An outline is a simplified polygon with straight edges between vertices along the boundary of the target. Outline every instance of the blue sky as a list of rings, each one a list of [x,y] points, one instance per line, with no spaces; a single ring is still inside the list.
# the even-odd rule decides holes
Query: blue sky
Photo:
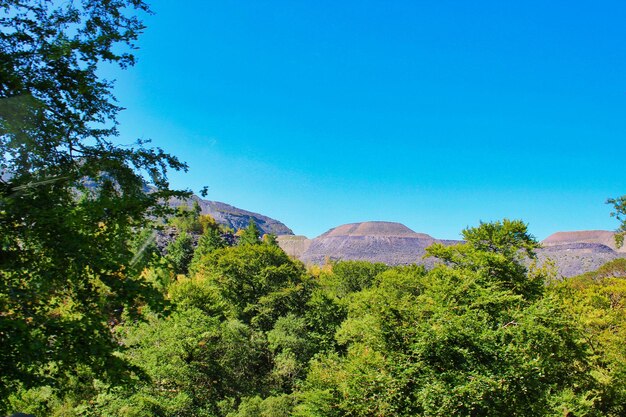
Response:
[[[138,62],[133,69],[108,74],[117,78],[116,96],[127,110],[119,118],[123,141],[145,137],[189,163],[189,173],[171,175],[173,186],[197,190],[208,184],[208,198],[278,218],[299,234],[314,237],[339,224],[370,220],[396,221],[439,238],[457,238],[462,228],[505,217],[523,219],[540,240],[558,230],[612,229],[618,226],[604,200],[626,193],[623,162],[626,146],[626,2],[538,1],[513,2],[495,1],[241,1],[150,1],[155,14],[144,19],[148,27],[139,41]]]

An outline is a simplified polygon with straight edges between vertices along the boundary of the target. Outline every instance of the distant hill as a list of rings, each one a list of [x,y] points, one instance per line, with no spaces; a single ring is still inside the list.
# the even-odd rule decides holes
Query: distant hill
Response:
[[[561,276],[568,277],[596,270],[605,263],[618,258],[626,258],[626,248],[616,248],[613,232],[598,230],[591,231],[581,231],[559,232],[553,234],[541,242],[544,248],[536,252],[541,263],[549,258],[554,261]]]
[[[287,254],[293,258],[301,259],[302,255],[307,251],[311,244],[312,240],[304,236],[298,235],[282,235],[277,238],[279,245]]]
[[[262,233],[272,233],[278,236],[278,243],[288,255],[301,260],[306,264],[320,265],[330,260],[362,260],[385,263],[391,265],[404,265],[416,263],[431,267],[436,263],[435,259],[429,258],[424,259],[425,249],[433,243],[454,244],[462,242],[457,240],[439,240],[425,233],[417,233],[401,223],[374,221],[346,224],[333,228],[313,239],[294,235],[291,229],[279,221],[263,215],[234,207],[224,203],[205,200],[193,195],[189,200],[171,199],[170,204],[175,207],[182,205],[192,206],[194,201],[198,201],[203,214],[210,214],[219,223],[236,230],[247,227],[250,218],[256,223]],[[540,266],[550,259],[554,264],[560,277],[568,277],[595,270],[607,262],[619,258],[626,258],[626,246],[618,249],[615,245],[614,233],[609,231],[594,230],[584,231],[556,232],[541,242],[543,247],[536,252]]]
[[[386,222],[362,222],[338,226],[311,240],[301,236],[281,236],[278,240],[279,244],[287,254],[301,260],[306,264],[323,264],[329,260],[364,260],[374,262],[381,262],[391,265],[403,265],[417,263],[431,268],[436,261],[431,258],[424,259],[425,249],[433,243],[438,242],[448,245],[462,242],[457,240],[441,240],[424,233],[417,233],[400,223]],[[595,270],[607,262],[620,257],[626,258],[626,250],[615,248],[614,232],[604,231],[557,232],[542,242],[543,247],[537,251],[538,264],[543,264],[550,259],[556,267],[558,276],[568,277]]]
[[[386,237],[409,238],[415,238],[433,240],[432,236],[422,233],[417,233],[400,223],[393,222],[373,221],[341,225],[334,228],[321,235],[318,239],[322,238],[341,237]]]
[[[434,259],[422,259],[425,253],[425,248],[438,241],[427,234],[415,232],[400,223],[388,222],[363,222],[339,226],[330,230],[316,238],[311,240],[298,239],[297,247],[293,240],[289,238],[279,238],[279,243],[287,253],[300,259],[307,264],[322,264],[329,260],[365,260],[373,262],[381,262],[392,265],[403,265],[417,263],[425,264],[430,266],[434,263]]]
[[[549,247],[574,243],[581,243],[600,244],[608,247],[617,252],[626,253],[626,246],[622,246],[621,248],[617,248],[615,244],[615,233],[610,231],[598,230],[594,230],[590,231],[581,231],[559,232],[553,234],[541,242],[544,246]]]
[[[261,214],[241,209],[222,202],[204,200],[194,194],[191,198],[187,199],[172,198],[169,202],[172,207],[185,206],[191,207],[196,200],[201,208],[201,213],[211,215],[218,223],[231,228],[235,231],[247,227],[251,218],[255,222],[262,234],[289,235],[293,235],[293,231],[281,222]]]

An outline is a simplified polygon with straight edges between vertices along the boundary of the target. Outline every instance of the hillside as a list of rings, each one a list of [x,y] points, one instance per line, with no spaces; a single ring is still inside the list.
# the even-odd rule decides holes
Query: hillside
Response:
[[[423,260],[425,248],[438,241],[425,233],[417,233],[399,223],[374,221],[342,225],[332,229],[314,239],[301,243],[302,247],[307,247],[297,257],[307,264],[322,264],[328,260],[365,260],[373,262],[380,262],[392,265],[403,265],[415,263],[433,264],[433,260]],[[279,239],[279,244],[289,253],[292,248],[287,246],[284,239]]]
[[[618,249],[615,244],[614,233],[609,231],[594,230],[590,231],[581,231],[559,232],[553,234],[541,242],[544,247],[537,253],[539,261],[543,262],[548,259],[552,259],[557,267],[560,275],[568,277],[595,270],[607,262],[620,258],[626,258],[626,251],[624,247]]]
[[[308,239],[303,236],[281,236],[278,240],[280,245],[287,254],[308,264],[320,265],[330,260],[362,260],[385,263],[391,265],[403,265],[417,263],[430,267],[434,266],[435,259],[424,258],[426,248],[436,242],[447,244],[461,243],[456,240],[441,240],[424,233],[418,233],[399,223],[373,221],[340,225],[313,239]],[[616,249],[612,232],[603,231],[556,232],[542,242],[543,247],[537,250],[537,258],[540,265],[550,260],[555,264],[558,276],[569,277],[595,270],[605,263],[618,258],[626,258],[625,248]]]
[[[577,243],[584,243],[604,245],[617,252],[626,253],[626,246],[622,246],[621,248],[617,248],[615,244],[615,235],[612,231],[596,230],[589,231],[581,231],[559,232],[553,234],[541,242],[545,247],[549,247]]]
[[[293,231],[281,222],[261,214],[241,209],[225,203],[214,201],[205,200],[195,195],[186,200],[176,198],[170,199],[169,204],[174,207],[183,206],[192,206],[194,201],[197,201],[201,209],[201,214],[207,214],[212,216],[218,223],[233,229],[235,231],[247,227],[251,218],[255,222],[262,234],[289,235],[293,235]]]

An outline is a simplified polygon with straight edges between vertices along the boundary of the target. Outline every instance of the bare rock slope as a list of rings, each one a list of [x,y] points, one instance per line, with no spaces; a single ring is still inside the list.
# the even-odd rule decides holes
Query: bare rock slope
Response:
[[[619,253],[626,253],[626,246],[622,246],[621,248],[617,248],[615,242],[615,233],[610,231],[598,230],[592,230],[590,231],[581,231],[559,232],[553,234],[544,240],[542,242],[543,246],[548,247],[577,243],[587,243],[604,245]]]
[[[425,248],[438,240],[424,233],[417,233],[400,223],[386,222],[365,222],[342,225],[330,230],[309,242],[308,247],[299,257],[306,264],[322,264],[329,260],[365,260],[373,262],[380,262],[392,265],[401,265],[417,263],[432,265],[435,261],[431,259],[422,259],[425,253]]]
[[[279,244],[290,256],[300,259],[306,264],[322,264],[329,260],[362,260],[385,263],[391,265],[421,264],[431,268],[437,260],[430,258],[424,258],[426,248],[434,243],[453,244],[462,242],[454,240],[439,240],[427,234],[415,232],[400,223],[384,222],[363,222],[339,226],[330,230],[314,239],[308,239],[302,236],[279,236]],[[577,232],[561,232],[553,234],[542,242],[542,248],[537,250],[537,258],[540,265],[549,261],[553,263],[559,277],[569,277],[595,270],[605,263],[617,258],[626,257],[626,250],[615,248],[613,231],[579,231]]]
[[[543,248],[537,251],[539,262],[543,263],[549,259],[553,261],[560,276],[569,277],[596,270],[605,263],[618,258],[626,258],[626,251],[623,247],[618,249],[615,245],[614,233],[609,231],[593,231],[556,232],[542,242]]]
[[[301,259],[302,255],[307,251],[311,244],[312,240],[304,236],[300,235],[281,235],[277,237],[279,246],[291,257],[294,258]]]
[[[251,218],[255,222],[262,234],[289,235],[293,235],[293,231],[281,222],[261,214],[241,209],[222,202],[204,200],[197,196],[193,195],[190,199],[185,200],[176,198],[170,199],[169,204],[174,207],[183,206],[192,206],[194,201],[197,201],[201,209],[201,213],[211,215],[218,223],[231,228],[235,231],[247,227]]]

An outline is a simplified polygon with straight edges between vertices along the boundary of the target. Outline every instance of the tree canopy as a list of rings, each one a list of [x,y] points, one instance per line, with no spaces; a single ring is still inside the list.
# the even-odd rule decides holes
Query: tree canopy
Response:
[[[7,411],[27,411],[53,415],[63,410],[70,415],[139,416],[165,415],[230,417],[259,415],[276,416],[539,416],[619,416],[624,414],[626,354],[623,341],[624,315],[624,262],[616,261],[593,273],[559,283],[547,279],[550,271],[527,266],[537,244],[522,222],[505,220],[466,229],[464,243],[450,246],[432,245],[427,251],[440,259],[431,270],[415,265],[393,267],[359,261],[334,262],[320,269],[307,270],[270,242],[196,249],[194,268],[185,274],[174,275],[174,266],[164,262],[147,264],[143,276],[150,276],[152,268],[169,268],[170,280],[158,287],[168,302],[167,308],[146,306],[135,320],[128,318],[115,327],[115,339],[121,347],[116,354],[128,377],[125,381],[102,377],[93,366],[75,366],[76,377],[64,377],[70,389],[60,390],[54,384],[16,388],[9,394]]]
[[[262,240],[255,222],[240,232],[239,246],[224,240],[214,219],[200,215],[199,205],[171,220],[181,234],[164,255],[155,247],[152,223],[168,210],[159,202],[179,193],[168,189],[167,170],[187,168],[178,159],[141,141],[129,147],[119,145],[116,116],[122,110],[113,97],[113,83],[98,76],[102,63],[133,66],[135,42],[144,28],[140,16],[151,11],[142,0],[0,0],[0,274],[0,413],[26,412],[56,416],[145,416],[164,415],[222,417],[267,416],[623,416],[626,399],[626,306],[626,265],[620,259],[594,272],[560,283],[550,282],[547,270],[528,267],[538,245],[522,221],[502,220],[463,230],[464,243],[450,246],[435,243],[426,251],[438,260],[431,270],[415,265],[396,267],[359,261],[335,262],[315,271],[288,257],[270,234]],[[623,223],[626,199],[614,199],[615,215]],[[188,234],[202,232],[197,248]]]
[[[348,315],[336,334],[337,341],[347,349],[346,355],[330,354],[318,358],[311,366],[300,403],[294,409],[297,416],[334,415],[366,416],[377,415],[411,416],[526,415],[588,415],[594,386],[587,378],[585,349],[571,323],[567,312],[553,297],[544,297],[535,284],[539,279],[522,264],[520,250],[530,250],[537,246],[522,222],[504,220],[465,230],[466,243],[452,246],[434,245],[427,251],[444,261],[428,272],[423,269],[397,268],[381,272],[373,281],[373,285],[355,294],[348,307]]]
[[[624,237],[626,234],[626,196],[622,196],[617,198],[611,198],[607,200],[607,204],[613,204],[614,210],[611,214],[611,216],[615,217],[620,223],[615,237],[617,246],[620,247],[624,244]]]
[[[131,146],[118,145],[116,116],[121,109],[112,94],[113,82],[100,78],[99,71],[103,63],[113,63],[125,68],[134,64],[135,41],[144,28],[138,14],[150,12],[145,2],[133,0],[60,2],[49,0],[0,0],[0,118],[0,267],[2,271],[0,286],[0,398],[7,399],[6,393],[18,386],[63,385],[78,368],[92,369],[104,378],[119,379],[127,368],[115,353],[120,348],[110,330],[125,318],[134,316],[142,304],[158,302],[160,295],[142,279],[134,261],[132,239],[149,217],[164,212],[160,200],[177,193],[170,191],[167,176],[168,169],[187,169],[182,162],[158,148],[149,148],[144,141]]]

